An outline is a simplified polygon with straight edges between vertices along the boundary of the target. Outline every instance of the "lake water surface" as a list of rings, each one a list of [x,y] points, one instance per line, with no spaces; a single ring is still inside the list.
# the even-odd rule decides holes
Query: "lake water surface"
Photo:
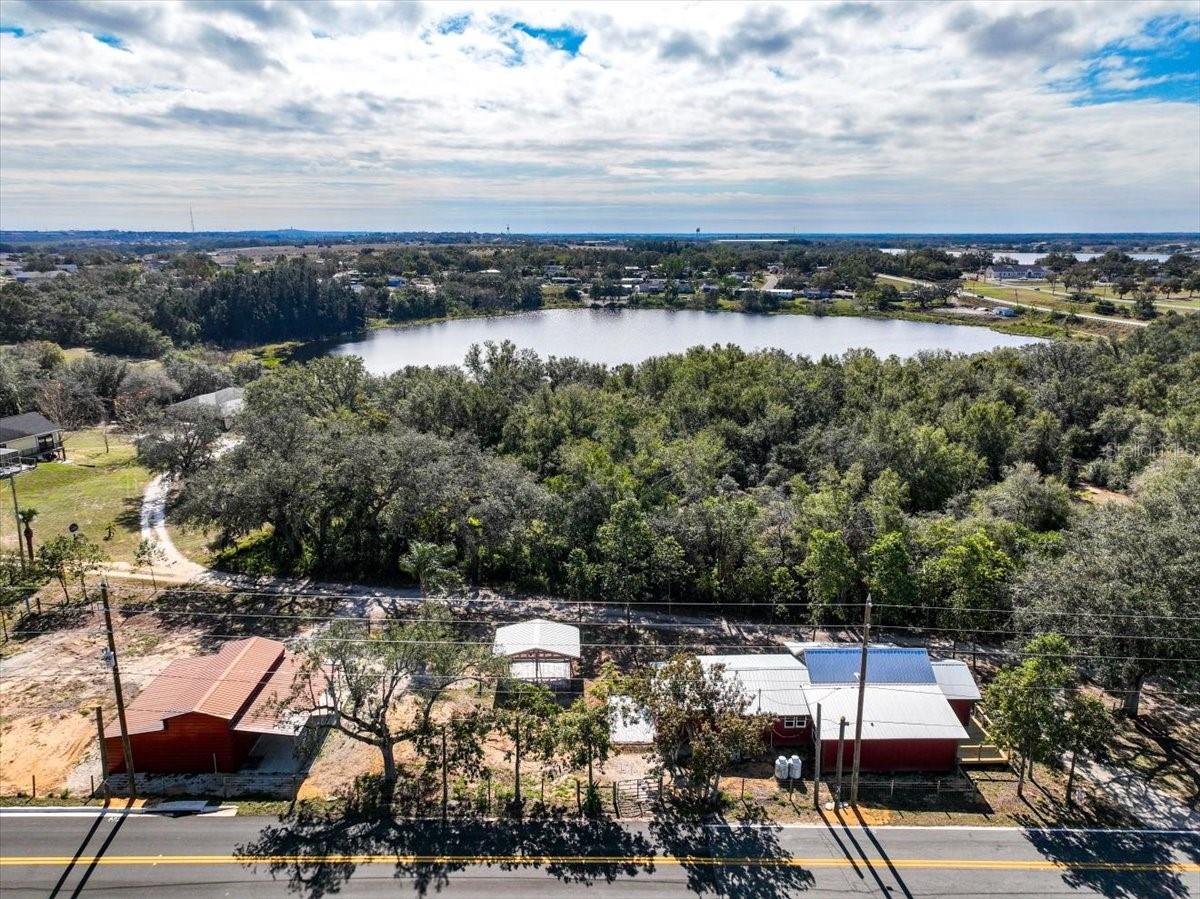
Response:
[[[542,356],[575,357],[610,365],[636,363],[650,357],[683,351],[693,346],[731,343],[749,351],[774,348],[816,359],[825,354],[839,355],[852,348],[869,348],[878,355],[907,357],[924,350],[947,350],[960,353],[975,353],[999,347],[1013,347],[1042,342],[1034,338],[1004,334],[982,327],[868,318],[800,315],[756,315],[726,312],[639,309],[591,310],[550,310],[487,318],[461,319],[410,327],[379,329],[359,340],[342,343],[325,350],[331,355],[361,355],[368,370],[376,374],[390,373],[409,365],[461,365],[471,344],[509,340]]]

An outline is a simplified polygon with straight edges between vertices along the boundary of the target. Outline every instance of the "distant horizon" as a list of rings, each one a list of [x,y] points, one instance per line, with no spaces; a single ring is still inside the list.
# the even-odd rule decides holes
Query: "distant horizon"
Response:
[[[982,230],[874,231],[776,231],[743,229],[734,231],[602,230],[493,231],[474,229],[404,228],[370,229],[280,227],[272,228],[209,229],[192,231],[184,229],[142,228],[0,228],[0,240],[27,234],[46,235],[61,234],[84,235],[118,234],[123,235],[165,235],[187,237],[254,235],[368,236],[375,235],[459,234],[492,237],[588,237],[592,238],[649,237],[705,239],[738,238],[767,238],[780,240],[827,237],[854,238],[993,237],[1049,238],[1060,237],[1132,238],[1143,237],[1163,238],[1176,237],[1200,240],[1200,230],[1076,230],[1072,231],[1044,230],[992,231]]]

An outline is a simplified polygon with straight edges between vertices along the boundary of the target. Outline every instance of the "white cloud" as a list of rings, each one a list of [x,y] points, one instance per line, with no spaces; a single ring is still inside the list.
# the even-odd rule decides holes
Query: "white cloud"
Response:
[[[1152,101],[1073,106],[1073,95],[1050,88],[1080,74],[1100,47],[1136,38],[1154,17],[1189,11],[1188,3],[1098,4],[1083,11],[1058,4],[996,3],[952,6],[902,3],[763,6],[712,4],[619,5],[309,3],[6,3],[3,24],[21,26],[26,36],[0,35],[0,220],[3,227],[182,227],[190,205],[202,227],[312,227],[385,229],[662,230],[1200,229],[1200,106]],[[511,27],[517,22],[587,34],[576,56]],[[1105,78],[1133,84],[1133,75],[1117,66]],[[123,50],[102,43],[95,35],[119,38]]]

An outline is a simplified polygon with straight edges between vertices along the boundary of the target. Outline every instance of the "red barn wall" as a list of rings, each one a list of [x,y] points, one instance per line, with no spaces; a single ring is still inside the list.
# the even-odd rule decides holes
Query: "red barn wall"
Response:
[[[773,747],[782,746],[789,746],[812,745],[812,735],[811,718],[806,716],[806,725],[802,728],[785,728],[781,718],[774,719],[764,733],[764,741]]]
[[[871,740],[862,742],[861,770],[870,772],[951,771],[957,767],[958,740]],[[822,776],[831,775],[835,771],[837,762],[837,741],[823,741]],[[853,764],[853,741],[848,733],[843,750],[843,768],[848,773]]]
[[[975,702],[975,700],[961,699],[950,699],[948,702],[958,717],[961,724],[965,727],[969,724]]]
[[[223,773],[234,772],[242,766],[259,735],[231,731],[229,720],[199,713],[190,713],[166,719],[164,730],[131,735],[130,739],[135,773],[210,773],[214,771],[214,754],[216,758],[216,771]],[[110,773],[125,773],[125,764],[120,736],[106,739]]]

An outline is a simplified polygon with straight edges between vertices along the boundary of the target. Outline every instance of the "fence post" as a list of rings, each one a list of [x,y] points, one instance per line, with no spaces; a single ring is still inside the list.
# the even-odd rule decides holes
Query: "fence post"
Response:
[[[889,798],[894,798],[895,782],[895,776],[893,775],[891,779]]]
[[[578,816],[582,816],[581,786],[577,777],[575,780],[576,789],[577,811]]]
[[[612,784],[612,795],[614,811],[615,816],[619,819],[621,815],[618,797],[618,786],[616,780]]]
[[[37,794],[36,783],[36,775],[32,773],[31,778],[31,798],[36,799]]]

